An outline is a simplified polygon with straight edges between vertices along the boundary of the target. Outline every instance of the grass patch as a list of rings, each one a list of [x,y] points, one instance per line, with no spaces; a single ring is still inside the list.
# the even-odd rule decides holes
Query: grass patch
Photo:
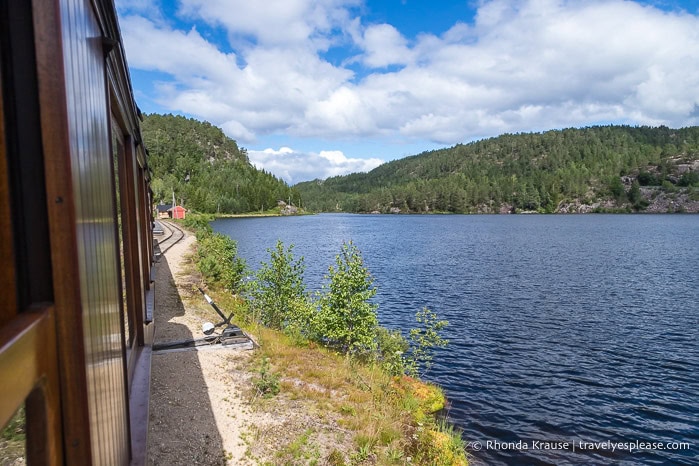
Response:
[[[387,374],[378,364],[361,364],[346,356],[321,347],[296,346],[292,338],[282,332],[251,325],[246,330],[255,335],[261,345],[249,368],[254,380],[259,375],[262,361],[269,361],[267,370],[279,375],[280,391],[276,397],[268,399],[254,398],[255,410],[275,413],[284,412],[286,403],[302,403],[302,409],[319,422],[311,429],[304,427],[298,432],[291,430],[287,438],[276,443],[262,438],[258,439],[265,444],[267,464],[329,464],[342,465],[375,464],[382,465],[405,464],[406,458],[412,457],[412,464],[467,465],[460,433],[449,427],[449,423],[437,419],[433,412],[444,407],[444,395],[437,387],[406,376],[397,377]],[[328,429],[323,440],[323,428]]]
[[[24,405],[17,410],[13,417],[8,423],[0,432],[0,464],[20,464],[17,462],[26,457],[26,442],[25,415]]]
[[[312,438],[313,431],[308,429],[292,440],[288,445],[276,452],[274,461],[265,464],[274,465],[280,464],[287,465],[307,465],[312,466],[320,464],[321,459],[319,446],[313,443]]]
[[[253,385],[257,391],[256,395],[269,398],[278,394],[280,389],[279,375],[270,369],[269,360],[267,357],[263,358],[258,371],[258,377],[253,380]]]

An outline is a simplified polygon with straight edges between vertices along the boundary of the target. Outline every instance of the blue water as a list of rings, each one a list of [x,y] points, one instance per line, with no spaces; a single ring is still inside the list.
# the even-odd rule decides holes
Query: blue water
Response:
[[[474,464],[699,464],[699,216],[681,215],[485,216],[330,215],[216,220],[213,227],[238,241],[239,253],[253,269],[269,257],[266,248],[273,247],[278,239],[295,246],[295,256],[305,256],[307,287],[318,290],[343,241],[353,240],[360,249],[378,288],[379,319],[384,326],[406,330],[414,326],[414,313],[425,305],[450,322],[446,336],[451,340],[448,349],[438,352],[435,365],[425,377],[443,386],[450,400],[449,417],[462,431]],[[670,445],[631,452],[618,442],[688,442],[689,446]],[[534,441],[567,443],[552,451]],[[597,447],[579,442],[609,442]]]

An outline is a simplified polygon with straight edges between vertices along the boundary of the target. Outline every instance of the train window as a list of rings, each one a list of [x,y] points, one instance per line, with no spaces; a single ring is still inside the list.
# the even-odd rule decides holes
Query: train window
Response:
[[[120,291],[122,303],[122,317],[127,354],[132,347],[134,338],[132,313],[129,305],[129,301],[127,291],[129,289],[127,281],[127,255],[125,251],[125,244],[126,230],[124,212],[127,207],[125,204],[127,200],[122,192],[121,176],[125,171],[125,166],[124,162],[125,154],[124,141],[121,129],[117,122],[112,120],[112,148],[116,205],[117,219],[117,228],[119,255],[120,271]]]
[[[52,276],[50,254],[43,154],[38,96],[38,86],[34,47],[34,35],[32,19],[31,2],[14,0],[0,2],[0,56],[2,60],[2,105],[9,179],[11,212],[12,217],[15,264],[16,264],[18,309],[28,309],[32,304],[53,301]]]
[[[2,465],[15,465],[26,464],[26,420],[24,405],[22,405],[4,428],[0,432],[0,457]]]

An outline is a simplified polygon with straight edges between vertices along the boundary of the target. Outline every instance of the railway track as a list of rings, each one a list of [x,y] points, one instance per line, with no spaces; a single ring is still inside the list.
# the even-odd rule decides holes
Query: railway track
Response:
[[[161,220],[158,220],[163,229],[167,231],[165,237],[158,239],[158,241],[156,253],[160,256],[164,254],[172,247],[184,238],[185,235],[182,229],[173,222]]]

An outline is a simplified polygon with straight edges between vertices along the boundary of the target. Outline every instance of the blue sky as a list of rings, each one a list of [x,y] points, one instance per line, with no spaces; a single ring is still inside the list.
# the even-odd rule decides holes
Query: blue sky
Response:
[[[686,126],[699,124],[699,2],[672,0],[437,0],[266,0],[116,0],[136,100],[143,112],[174,113],[212,122],[248,150],[251,161],[292,183],[374,168],[381,162],[500,134],[611,123]]]

